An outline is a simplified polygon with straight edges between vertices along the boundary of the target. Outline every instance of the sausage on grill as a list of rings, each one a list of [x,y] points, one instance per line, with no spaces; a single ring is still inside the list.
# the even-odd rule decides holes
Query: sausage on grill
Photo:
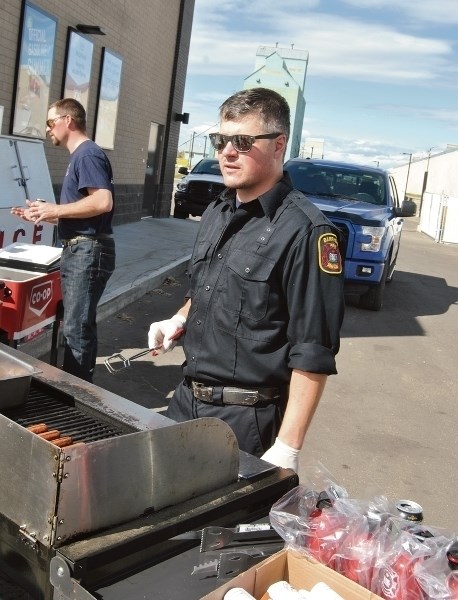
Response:
[[[56,439],[60,437],[60,431],[56,430],[50,430],[43,433],[38,434],[39,436],[40,437],[46,440],[51,441]]]
[[[27,429],[33,433],[38,434],[48,431],[48,427],[43,423],[39,423],[41,424],[36,424],[28,426],[27,425]]]
[[[53,444],[59,447],[65,447],[71,445],[72,445],[73,441],[71,437],[69,436],[65,436],[52,440],[50,440],[52,444]]]

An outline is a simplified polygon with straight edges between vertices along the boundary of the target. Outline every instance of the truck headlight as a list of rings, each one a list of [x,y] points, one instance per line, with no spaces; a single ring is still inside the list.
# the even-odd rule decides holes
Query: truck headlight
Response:
[[[185,183],[179,183],[181,182],[177,183],[176,188],[177,190],[182,192],[187,190],[186,189],[187,184]]]
[[[380,250],[385,230],[383,227],[376,227],[362,226],[362,234],[369,237],[368,241],[361,244],[361,250],[364,251],[376,252]]]

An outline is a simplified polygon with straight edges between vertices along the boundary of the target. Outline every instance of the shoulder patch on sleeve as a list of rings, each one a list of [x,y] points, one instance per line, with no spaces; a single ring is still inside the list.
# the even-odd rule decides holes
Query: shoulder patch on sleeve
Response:
[[[340,274],[342,271],[342,264],[337,237],[334,233],[327,233],[321,235],[318,240],[318,254],[319,266],[322,271],[329,274]]]

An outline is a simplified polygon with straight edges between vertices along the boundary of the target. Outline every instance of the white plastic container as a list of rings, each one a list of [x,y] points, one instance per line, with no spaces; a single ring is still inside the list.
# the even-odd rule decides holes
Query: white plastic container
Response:
[[[233,588],[227,591],[224,596],[224,600],[256,600],[252,595],[242,588],[238,587],[240,588]]]

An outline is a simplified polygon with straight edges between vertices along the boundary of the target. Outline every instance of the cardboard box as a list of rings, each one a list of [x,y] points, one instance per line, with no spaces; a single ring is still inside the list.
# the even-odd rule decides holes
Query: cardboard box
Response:
[[[381,600],[380,597],[308,556],[297,551],[286,549],[273,555],[262,562],[254,566],[204,597],[200,600],[223,600],[225,593],[230,589],[236,587],[242,587],[258,600],[260,600],[272,583],[283,580],[288,582],[297,589],[305,589],[310,590],[316,583],[323,581],[346,600]]]

